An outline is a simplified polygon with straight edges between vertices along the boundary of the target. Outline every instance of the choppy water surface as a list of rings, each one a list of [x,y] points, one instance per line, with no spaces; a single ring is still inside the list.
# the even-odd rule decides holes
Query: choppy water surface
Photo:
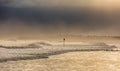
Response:
[[[109,52],[101,51],[97,51],[95,52],[76,52],[66,53],[64,54],[51,56],[51,57],[47,59],[43,59],[29,60],[12,61],[4,62],[0,63],[0,71],[120,71],[120,52]]]

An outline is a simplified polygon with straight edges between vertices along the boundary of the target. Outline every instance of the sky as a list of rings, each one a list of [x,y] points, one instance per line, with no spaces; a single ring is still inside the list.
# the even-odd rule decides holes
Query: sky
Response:
[[[119,6],[120,2],[119,0],[0,0],[0,31],[1,37],[9,37],[14,36],[18,37],[23,36],[38,36],[43,35],[43,36],[64,34],[81,35],[100,35],[107,36],[105,35],[112,36],[116,35],[119,36],[120,34],[119,32],[120,28],[120,5]]]

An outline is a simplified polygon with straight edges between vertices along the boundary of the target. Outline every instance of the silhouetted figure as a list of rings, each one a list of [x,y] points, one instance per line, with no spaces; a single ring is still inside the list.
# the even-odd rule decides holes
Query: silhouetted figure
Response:
[[[63,46],[65,46],[65,40],[67,39],[63,38]]]

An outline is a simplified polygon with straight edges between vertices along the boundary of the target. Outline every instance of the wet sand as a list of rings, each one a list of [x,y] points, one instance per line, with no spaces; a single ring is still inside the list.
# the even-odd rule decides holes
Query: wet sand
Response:
[[[104,45],[100,45],[96,44],[98,45],[67,45],[63,46],[63,45],[45,46],[45,44],[42,48],[40,45],[36,47],[35,45],[34,48],[28,47],[24,46],[24,48],[18,47],[15,48],[9,47],[6,48],[6,46],[3,47],[3,45],[0,49],[0,62],[12,61],[25,60],[32,60],[36,59],[49,58],[49,56],[62,54],[64,53],[73,52],[77,52],[77,51],[81,52],[85,52],[98,51],[114,51],[118,47],[114,46],[110,46],[105,44]]]
[[[120,71],[120,54],[119,50],[118,52],[114,52],[98,51],[93,51],[91,52],[73,52],[57,55],[51,56],[47,59],[42,59],[28,60],[12,61],[4,62],[0,63],[0,71]]]

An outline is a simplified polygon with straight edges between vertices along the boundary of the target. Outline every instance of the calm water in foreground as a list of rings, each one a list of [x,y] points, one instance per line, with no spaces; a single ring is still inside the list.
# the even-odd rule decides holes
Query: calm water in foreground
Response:
[[[120,52],[111,52],[100,51],[96,52],[75,52],[67,53],[59,55],[51,56],[50,58],[46,59],[42,59],[28,60],[12,61],[4,62],[0,63],[0,71],[120,71]]]

